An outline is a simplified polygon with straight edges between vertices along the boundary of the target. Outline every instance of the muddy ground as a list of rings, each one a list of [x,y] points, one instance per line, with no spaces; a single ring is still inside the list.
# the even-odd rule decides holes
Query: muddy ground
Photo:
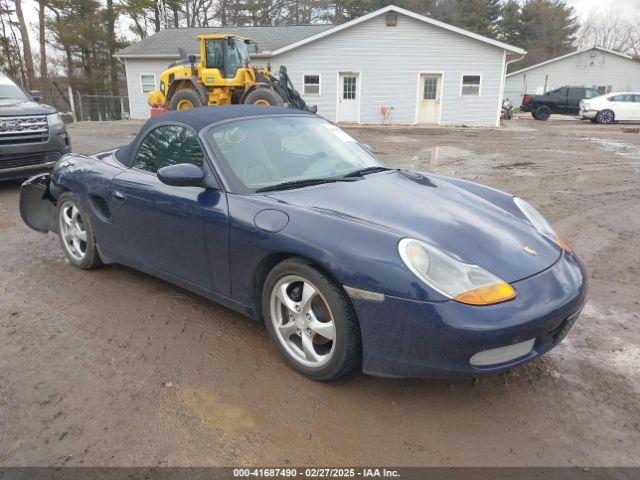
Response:
[[[123,267],[112,266],[89,272],[73,268],[64,258],[55,236],[32,232],[19,221],[17,183],[0,184],[0,465],[508,465],[640,465],[640,138],[640,134],[623,133],[621,125],[601,126],[569,120],[533,121],[522,116],[505,129],[350,129],[351,134],[374,149],[390,165],[456,175],[509,191],[538,206],[586,262],[591,282],[588,306],[566,340],[546,356],[506,374],[476,381],[396,380],[359,376],[330,384],[314,383],[292,372],[280,360],[264,329],[235,313],[157,279]],[[69,130],[76,152],[91,152],[124,143],[139,126],[138,122],[74,124]]]

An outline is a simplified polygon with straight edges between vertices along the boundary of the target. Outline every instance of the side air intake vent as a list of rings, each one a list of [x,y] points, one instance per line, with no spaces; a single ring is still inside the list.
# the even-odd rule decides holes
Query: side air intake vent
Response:
[[[105,220],[108,221],[112,221],[111,211],[106,201],[103,197],[96,195],[91,195],[91,200],[95,209],[97,214]]]

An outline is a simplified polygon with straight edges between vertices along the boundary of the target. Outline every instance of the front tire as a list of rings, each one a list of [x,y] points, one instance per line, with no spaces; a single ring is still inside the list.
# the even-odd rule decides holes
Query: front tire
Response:
[[[278,93],[271,89],[267,88],[257,88],[248,94],[244,102],[246,104],[256,105],[261,106],[275,106],[280,107],[284,105],[283,100]]]
[[[615,115],[613,111],[609,110],[603,110],[598,113],[596,118],[598,123],[603,124],[610,124],[614,122],[615,120]]]
[[[189,88],[177,91],[171,98],[170,103],[170,110],[186,110],[200,107],[205,106],[200,95],[196,90]]]
[[[58,198],[57,205],[58,233],[63,251],[68,260],[75,266],[82,269],[90,269],[98,266],[102,264],[97,248],[93,227],[89,216],[84,210],[73,194],[69,192],[65,192]]]
[[[305,260],[293,258],[284,261],[274,267],[265,280],[262,293],[262,311],[268,333],[274,340],[282,356],[291,368],[313,380],[324,381],[334,380],[354,370],[361,363],[361,341],[359,325],[349,299],[343,289],[327,276],[313,267]]]

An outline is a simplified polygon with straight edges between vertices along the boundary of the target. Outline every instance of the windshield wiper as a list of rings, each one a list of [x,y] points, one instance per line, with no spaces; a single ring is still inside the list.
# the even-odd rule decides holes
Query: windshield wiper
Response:
[[[354,171],[344,175],[342,178],[360,177],[367,174],[379,172],[384,171],[388,171],[392,170],[397,171],[398,169],[391,168],[382,166],[371,166]]]
[[[359,180],[355,178],[335,177],[333,178],[317,178],[289,181],[261,188],[255,190],[256,193],[263,192],[282,190],[292,189],[321,184],[328,183]]]

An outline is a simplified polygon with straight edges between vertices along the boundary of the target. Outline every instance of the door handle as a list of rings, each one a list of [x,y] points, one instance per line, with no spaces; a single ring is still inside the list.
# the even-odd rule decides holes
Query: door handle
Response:
[[[117,190],[114,190],[113,193],[114,198],[118,200],[123,201],[125,200],[125,195],[121,192]]]

